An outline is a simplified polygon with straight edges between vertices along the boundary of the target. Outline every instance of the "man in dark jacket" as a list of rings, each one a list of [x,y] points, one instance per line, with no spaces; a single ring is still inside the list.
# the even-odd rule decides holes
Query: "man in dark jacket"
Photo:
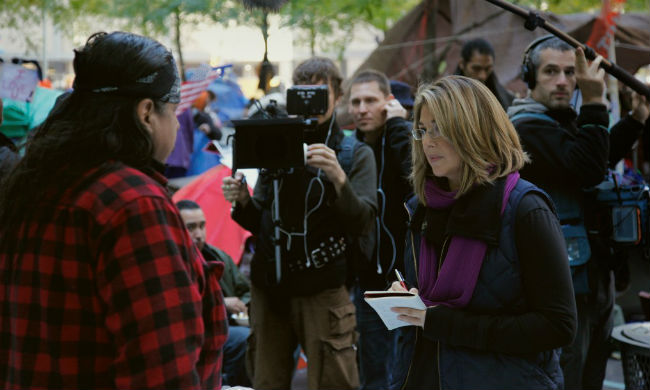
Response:
[[[611,273],[606,260],[607,254],[587,239],[584,214],[585,202],[582,190],[601,183],[607,170],[610,139],[608,131],[608,114],[603,97],[603,71],[598,69],[600,58],[588,65],[581,48],[574,52],[573,48],[557,38],[546,36],[532,42],[524,56],[523,76],[530,89],[529,97],[515,100],[507,112],[519,134],[525,151],[530,155],[532,162],[521,171],[522,177],[534,183],[546,191],[554,201],[563,229],[571,266],[578,314],[577,336],[571,345],[563,349],[561,361],[567,389],[598,389],[602,387],[609,350],[607,344],[613,321],[612,316],[614,297]],[[569,103],[576,84],[580,89],[583,101],[579,116]],[[624,125],[611,133],[625,134],[630,129]],[[616,149],[629,148],[631,143]]]
[[[192,239],[207,262],[216,261],[224,264],[224,271],[219,281],[224,297],[224,302],[228,315],[248,318],[248,313],[247,305],[250,300],[250,285],[238,269],[232,258],[223,251],[206,243],[206,220],[205,215],[200,207],[196,202],[189,200],[182,200],[176,203],[184,223]],[[237,326],[237,322],[231,318],[228,334],[223,350],[222,384],[230,386],[250,386],[251,382],[245,370],[245,357],[247,341],[250,332],[247,326]]]
[[[305,167],[296,168],[280,176],[278,184],[268,175],[262,175],[258,180],[251,198],[240,172],[224,179],[222,187],[226,200],[233,203],[232,218],[257,237],[255,254],[251,263],[251,335],[248,352],[253,352],[254,388],[290,388],[292,374],[295,363],[293,355],[299,342],[308,357],[308,388],[331,388],[344,389],[357,388],[359,384],[356,355],[355,309],[345,285],[349,260],[345,247],[350,244],[348,237],[361,234],[371,227],[376,211],[376,170],[371,148],[359,143],[353,148],[352,165],[345,171],[337,157],[350,149],[343,150],[344,135],[337,125],[333,114],[335,105],[341,94],[341,75],[335,64],[330,59],[315,57],[302,62],[294,71],[293,80],[296,85],[320,84],[328,86],[328,108],[326,113],[319,116],[316,129],[305,132],[304,141],[307,145]],[[280,238],[278,247],[274,247],[274,215],[279,222]],[[280,281],[276,272],[276,250],[280,252]]]
[[[410,139],[410,124],[403,118],[408,114],[391,92],[389,81],[384,74],[373,70],[365,70],[356,75],[350,83],[348,110],[354,121],[357,138],[372,147],[376,163],[378,179],[377,183],[378,211],[375,226],[375,240],[374,250],[369,259],[361,259],[356,263],[357,283],[355,290],[355,303],[357,307],[357,326],[360,333],[359,354],[361,389],[386,389],[391,381],[390,376],[394,342],[393,337],[376,313],[363,299],[363,290],[383,290],[387,287],[389,279],[394,280],[393,269],[398,268],[403,270],[404,239],[408,217],[403,205],[412,191],[408,178],[411,170]]]
[[[461,60],[456,70],[455,74],[469,77],[484,83],[497,98],[504,110],[508,108],[512,102],[514,96],[500,84],[494,71],[494,63],[495,55],[494,50],[490,43],[485,40],[480,38],[476,38],[465,43],[461,50]]]

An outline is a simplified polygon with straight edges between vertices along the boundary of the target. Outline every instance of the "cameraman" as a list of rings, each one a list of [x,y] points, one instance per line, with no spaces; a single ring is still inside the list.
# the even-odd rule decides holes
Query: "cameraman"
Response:
[[[281,235],[282,279],[278,285],[275,281],[275,268],[272,211],[275,202],[271,177],[262,175],[256,184],[253,197],[249,195],[241,173],[223,179],[222,187],[226,200],[233,203],[232,218],[257,236],[256,250],[251,265],[252,296],[250,310],[252,335],[249,340],[249,357],[253,370],[253,388],[290,388],[294,364],[293,352],[300,343],[308,359],[308,388],[356,389],[359,385],[356,354],[355,309],[345,285],[348,259],[341,245],[352,246],[354,239],[372,226],[376,211],[376,168],[372,150],[358,141],[355,145],[351,168],[347,175],[338,160],[344,136],[335,122],[334,108],[341,96],[341,76],[335,64],[330,59],[315,57],[302,62],[294,71],[293,80],[295,85],[328,84],[328,111],[319,117],[317,129],[305,132],[305,141],[308,145],[305,168],[290,171],[280,177],[279,208]]]

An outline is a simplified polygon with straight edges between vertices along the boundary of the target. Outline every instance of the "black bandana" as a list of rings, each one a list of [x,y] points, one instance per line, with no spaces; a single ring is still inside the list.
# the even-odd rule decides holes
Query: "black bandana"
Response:
[[[133,82],[116,85],[110,85],[99,77],[81,77],[77,73],[73,86],[74,91],[83,91],[95,93],[110,94],[121,96],[143,97],[147,97],[165,102],[174,103],[180,103],[180,79],[175,62],[173,59],[150,74],[139,78]],[[75,63],[78,56],[84,54],[75,50]]]

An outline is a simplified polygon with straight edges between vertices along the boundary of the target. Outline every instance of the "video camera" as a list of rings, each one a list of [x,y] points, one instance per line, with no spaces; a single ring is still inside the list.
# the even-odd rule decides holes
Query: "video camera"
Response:
[[[317,122],[316,115],[324,115],[328,109],[328,90],[327,85],[302,85],[289,88],[286,95],[288,117],[280,117],[279,110],[274,102],[268,107],[264,108],[265,119],[232,120],[235,130],[233,152],[233,170],[248,168],[287,169],[304,166],[305,158],[304,133],[315,129]]]

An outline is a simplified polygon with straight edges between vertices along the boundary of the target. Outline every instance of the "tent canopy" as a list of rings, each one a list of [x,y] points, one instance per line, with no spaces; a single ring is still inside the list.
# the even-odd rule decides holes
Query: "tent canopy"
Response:
[[[460,59],[460,51],[463,44],[470,39],[481,37],[489,41],[495,49],[495,71],[500,81],[512,90],[525,92],[525,85],[519,79],[521,60],[526,47],[534,39],[548,33],[541,28],[531,31],[524,28],[522,18],[483,0],[423,0],[391,28],[385,35],[385,39],[370,55],[357,71],[364,69],[374,69],[384,72],[389,78],[403,81],[414,87],[420,82],[422,74],[448,75],[454,72]],[[633,74],[642,66],[650,64],[650,16],[646,14],[631,13],[618,16],[615,36],[616,48],[616,64]],[[594,21],[599,15],[585,13],[562,15],[540,12],[545,19],[581,42],[588,41]]]

